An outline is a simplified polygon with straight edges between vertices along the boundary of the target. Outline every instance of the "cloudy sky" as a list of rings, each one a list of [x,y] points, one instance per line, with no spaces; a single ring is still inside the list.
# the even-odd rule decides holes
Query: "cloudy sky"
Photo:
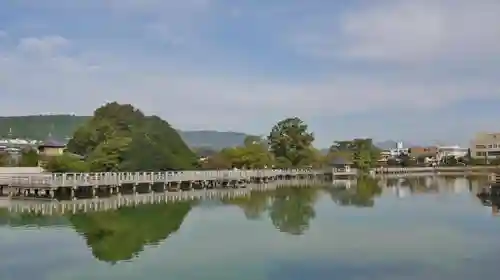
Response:
[[[253,1],[231,0],[98,0],[75,1],[54,0],[19,0],[0,2],[0,115],[16,115],[46,113],[65,113],[88,114],[106,101],[132,103],[148,114],[158,114],[179,129],[214,129],[266,134],[275,122],[285,117],[300,116],[316,134],[318,146],[325,146],[334,139],[365,137],[423,142],[466,143],[475,132],[500,130],[500,70],[500,2],[496,0],[354,0],[350,1],[300,0]]]

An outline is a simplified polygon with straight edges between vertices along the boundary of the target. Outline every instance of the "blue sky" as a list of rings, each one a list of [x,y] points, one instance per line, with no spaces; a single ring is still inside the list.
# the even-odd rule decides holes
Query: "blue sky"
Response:
[[[327,146],[332,140],[356,137],[372,137],[378,140],[407,140],[413,143],[466,143],[476,131],[500,131],[500,78],[500,2],[493,0],[418,0],[287,1],[193,0],[97,0],[75,1],[53,0],[0,1],[0,115],[17,115],[47,113],[65,113],[88,114],[107,101],[132,103],[148,114],[158,114],[177,128],[228,130],[267,134],[274,123],[286,117],[300,116],[316,134],[318,146]]]

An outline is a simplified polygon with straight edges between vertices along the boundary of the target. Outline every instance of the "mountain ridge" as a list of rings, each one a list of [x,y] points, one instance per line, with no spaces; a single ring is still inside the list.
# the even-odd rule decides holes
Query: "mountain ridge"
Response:
[[[42,115],[13,116],[0,116],[0,138],[16,137],[37,140],[43,140],[49,137],[59,140],[69,140],[78,127],[84,124],[92,116],[80,116],[68,114],[62,114]],[[215,150],[219,150],[226,147],[231,147],[243,145],[245,137],[253,135],[241,132],[206,130],[182,130],[176,129],[187,145],[192,148],[207,148]]]

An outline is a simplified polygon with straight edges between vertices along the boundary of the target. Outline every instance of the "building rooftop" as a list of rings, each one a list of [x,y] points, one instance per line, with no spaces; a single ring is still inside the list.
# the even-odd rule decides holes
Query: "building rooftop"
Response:
[[[39,147],[47,147],[58,148],[62,148],[66,146],[67,145],[63,143],[51,138],[48,138],[39,145]]]

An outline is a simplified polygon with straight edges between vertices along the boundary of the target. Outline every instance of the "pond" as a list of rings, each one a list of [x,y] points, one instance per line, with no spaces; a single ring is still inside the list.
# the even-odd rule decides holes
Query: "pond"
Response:
[[[10,212],[0,207],[0,280],[117,279],[169,279],[182,280],[203,279],[214,280],[235,279],[239,280],[388,279],[464,280],[497,278],[500,259],[500,217],[495,217],[491,207],[484,205],[474,194],[485,183],[483,179],[432,177],[376,180],[362,179],[348,188],[330,183],[305,187],[254,191],[243,197],[140,205],[113,210],[70,214],[36,215]]]

